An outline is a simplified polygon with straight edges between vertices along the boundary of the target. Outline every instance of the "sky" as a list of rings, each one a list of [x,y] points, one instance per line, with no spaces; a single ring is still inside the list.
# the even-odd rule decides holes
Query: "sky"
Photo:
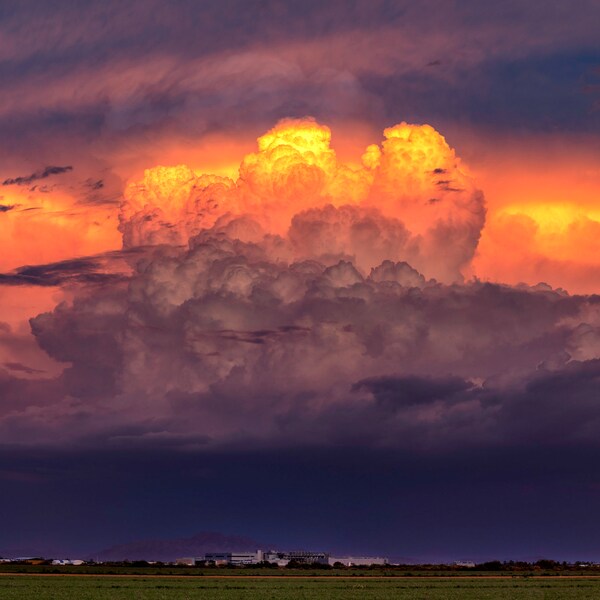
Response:
[[[599,528],[600,320],[600,51],[597,38],[600,7],[595,0],[407,1],[222,0],[157,2],[24,1],[0,5],[0,510],[13,516],[0,533],[0,552],[91,553],[103,547],[140,539],[185,537],[207,530],[252,537],[278,547],[383,554],[408,560],[561,559],[600,560]]]

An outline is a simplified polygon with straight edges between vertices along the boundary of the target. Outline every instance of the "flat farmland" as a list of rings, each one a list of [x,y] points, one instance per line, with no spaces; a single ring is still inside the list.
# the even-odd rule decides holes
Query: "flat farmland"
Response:
[[[585,600],[600,599],[600,578],[562,577],[535,578],[511,577],[410,578],[360,577],[257,577],[223,576],[205,577],[78,575],[19,575],[7,574],[0,576],[0,599],[5,600],[138,600],[271,600],[303,599],[328,600],[386,600],[391,599],[424,600]]]

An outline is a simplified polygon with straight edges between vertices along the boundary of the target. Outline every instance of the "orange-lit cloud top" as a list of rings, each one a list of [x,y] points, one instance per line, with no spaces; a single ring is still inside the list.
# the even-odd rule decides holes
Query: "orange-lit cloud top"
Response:
[[[494,146],[487,140],[486,145],[492,149],[478,166],[476,180],[485,191],[488,210],[486,224],[471,269],[472,273],[484,279],[512,284],[523,282],[534,284],[541,281],[556,287],[562,287],[573,293],[597,293],[600,286],[600,255],[598,251],[598,237],[600,233],[600,212],[597,207],[600,196],[600,171],[594,146],[584,140],[548,136],[542,139],[516,140]]]
[[[335,260],[341,257],[351,258],[359,268],[367,271],[386,259],[407,261],[428,276],[445,281],[460,280],[462,269],[474,255],[485,218],[484,197],[464,172],[454,151],[437,131],[428,125],[399,124],[384,131],[384,142],[366,147],[360,166],[353,166],[340,162],[331,146],[331,130],[311,119],[282,121],[258,140],[258,151],[245,156],[240,166],[238,180],[197,172],[186,166],[158,167],[147,170],[142,181],[131,183],[126,188],[120,216],[121,228],[125,247],[152,244],[186,244],[191,237],[210,228],[243,241],[271,240],[274,252],[289,260],[308,257]]]
[[[595,212],[573,204],[554,205],[549,204],[513,205],[499,209],[490,218],[484,230],[472,268],[475,274],[485,279],[513,284],[523,281],[531,283],[542,281],[556,287],[562,287],[574,293],[597,293],[600,282],[600,261],[598,255],[598,240],[600,236],[600,220]]]

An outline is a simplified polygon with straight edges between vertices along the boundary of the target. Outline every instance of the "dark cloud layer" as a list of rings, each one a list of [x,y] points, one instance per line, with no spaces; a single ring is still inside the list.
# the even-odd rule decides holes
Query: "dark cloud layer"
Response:
[[[63,261],[46,265],[24,266],[9,274],[0,274],[0,285],[47,286],[53,287],[70,283],[99,283],[108,280],[120,279],[120,275],[99,272],[101,265],[93,259],[84,258]]]
[[[28,374],[44,373],[43,370],[33,368],[18,362],[6,362],[2,365],[10,371],[21,372]]]
[[[42,170],[34,173],[28,176],[21,176],[13,178],[9,178],[3,181],[2,185],[6,186],[11,185],[27,185],[33,182],[41,179],[45,179],[53,175],[57,175],[72,171],[73,167],[71,166],[47,166]]]
[[[77,284],[105,284],[122,282],[128,280],[130,271],[130,263],[139,260],[147,251],[151,256],[151,249],[143,248],[107,252],[97,255],[77,258],[45,264],[23,266],[8,273],[0,273],[0,286],[33,286],[50,287],[65,286]]]
[[[597,520],[581,519],[581,514],[592,513],[597,502],[597,483],[588,465],[600,459],[597,447],[518,448],[506,451],[465,451],[424,459],[398,452],[349,447],[270,451],[243,450],[225,453],[175,453],[166,449],[137,451],[27,451],[4,446],[0,459],[0,477],[11,492],[0,496],[0,508],[12,516],[3,529],[3,547],[35,546],[35,542],[62,546],[60,553],[87,554],[113,544],[137,539],[188,536],[209,526],[216,530],[267,539],[283,548],[320,548],[351,553],[382,553],[405,560],[435,560],[556,557],[571,560],[589,560],[597,555]],[[43,497],[45,510],[39,511],[39,497]]]

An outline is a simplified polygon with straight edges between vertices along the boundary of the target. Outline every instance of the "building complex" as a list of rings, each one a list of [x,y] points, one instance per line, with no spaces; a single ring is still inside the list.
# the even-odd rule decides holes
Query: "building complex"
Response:
[[[271,550],[265,551],[257,550],[253,552],[215,552],[207,553],[202,557],[192,557],[176,559],[178,564],[193,565],[203,562],[222,566],[227,565],[236,566],[251,565],[266,562],[280,566],[286,566],[290,563],[302,564],[304,565],[311,564],[328,565],[332,566],[337,563],[347,566],[359,566],[384,565],[389,563],[388,559],[383,557],[352,556],[338,557],[325,552],[299,551],[281,551]]]

